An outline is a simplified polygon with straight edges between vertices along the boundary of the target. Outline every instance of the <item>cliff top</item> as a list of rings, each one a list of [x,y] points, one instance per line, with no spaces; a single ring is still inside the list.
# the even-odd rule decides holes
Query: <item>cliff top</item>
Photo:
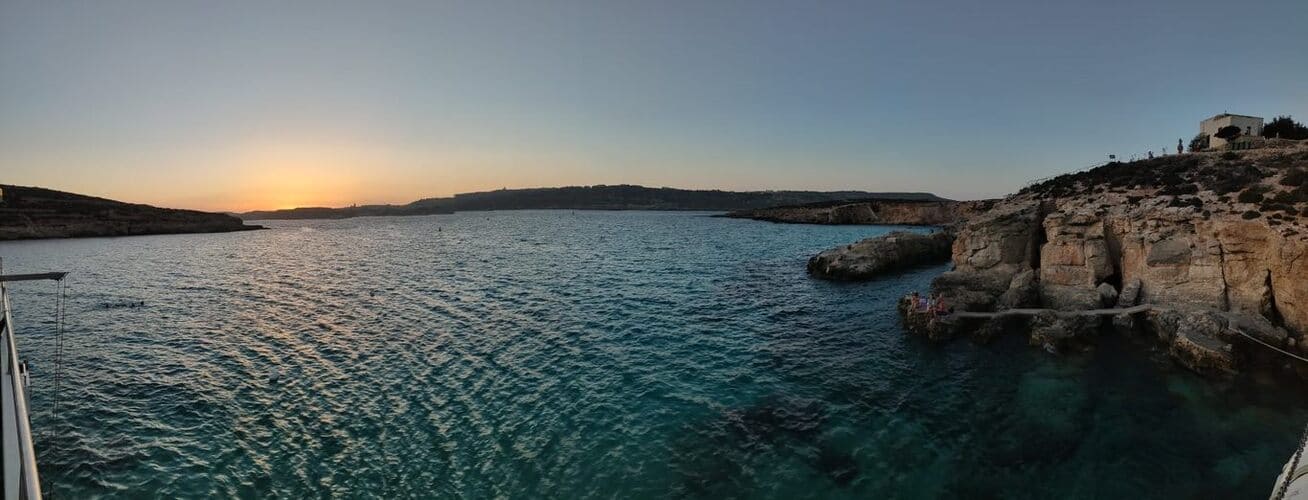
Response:
[[[1199,221],[1229,218],[1252,221],[1260,220],[1284,236],[1308,237],[1308,141],[1277,141],[1270,147],[1248,151],[1204,152],[1166,156],[1126,163],[1115,162],[1085,171],[1067,174],[1029,186],[1009,197],[1010,200],[1033,199],[1054,203],[1062,210],[1100,213],[1115,212],[1137,215],[1146,214]]]

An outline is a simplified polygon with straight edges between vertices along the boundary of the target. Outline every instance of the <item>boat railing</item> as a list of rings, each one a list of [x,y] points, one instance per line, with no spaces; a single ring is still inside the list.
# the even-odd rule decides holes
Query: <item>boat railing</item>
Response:
[[[27,378],[26,366],[18,357],[8,291],[0,279],[0,305],[3,309],[3,315],[0,320],[0,387],[3,393],[3,414],[1,435],[3,447],[3,486],[5,499],[40,499],[42,495],[31,430],[25,384]]]

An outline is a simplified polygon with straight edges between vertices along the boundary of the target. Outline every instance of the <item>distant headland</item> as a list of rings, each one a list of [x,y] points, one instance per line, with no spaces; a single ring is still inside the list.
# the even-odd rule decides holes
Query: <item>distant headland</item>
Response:
[[[716,190],[691,190],[671,188],[654,188],[635,185],[596,185],[544,188],[512,189],[457,194],[451,197],[422,199],[403,205],[367,205],[337,208],[311,207],[265,211],[252,211],[234,215],[246,220],[297,219],[334,219],[364,216],[396,216],[442,214],[460,211],[516,210],[531,209],[735,211],[789,205],[872,199],[944,202],[948,200],[930,193],[916,192],[814,191],[754,191],[740,192]]]
[[[225,214],[186,210],[161,208],[140,204],[135,204],[41,188],[6,185],[0,185],[0,240],[143,235],[154,234],[205,233],[226,232],[262,229],[262,226],[245,224],[238,218]]]
[[[263,226],[245,224],[243,220],[310,219],[338,219],[367,216],[397,216],[447,214],[462,211],[518,210],[527,209],[721,211],[745,211],[778,206],[865,203],[872,199],[892,203],[927,204],[955,203],[930,193],[910,192],[820,191],[761,191],[741,192],[647,187],[631,185],[605,185],[501,190],[458,194],[451,197],[422,199],[403,205],[364,205],[338,208],[314,207],[226,214],[190,210],[161,208],[35,187],[0,185],[0,240],[226,232],[259,229]]]

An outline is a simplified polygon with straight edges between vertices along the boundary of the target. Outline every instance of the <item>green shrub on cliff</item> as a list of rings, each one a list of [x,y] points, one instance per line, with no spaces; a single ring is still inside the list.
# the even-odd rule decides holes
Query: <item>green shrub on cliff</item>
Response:
[[[1240,193],[1236,200],[1241,203],[1261,203],[1268,188],[1260,185],[1254,185]]]
[[[1177,196],[1180,195],[1192,195],[1198,193],[1199,187],[1193,183],[1184,182],[1178,178],[1177,178],[1175,183],[1165,183],[1161,191],[1160,189],[1160,194]]]
[[[1296,168],[1286,173],[1282,178],[1280,182],[1281,185],[1290,186],[1302,186],[1308,178],[1308,172],[1302,169]]]
[[[1308,202],[1308,188],[1301,186],[1301,187],[1291,190],[1279,192],[1272,197],[1271,201],[1278,203],[1289,204],[1294,204],[1304,202]]]
[[[1279,212],[1283,212],[1292,214],[1297,212],[1297,209],[1288,204],[1269,201],[1260,205],[1261,211],[1272,213]]]
[[[1265,125],[1262,131],[1262,136],[1268,138],[1278,138],[1296,140],[1308,139],[1308,127],[1293,120],[1291,116],[1286,115],[1277,117]]]
[[[1243,213],[1241,217],[1247,220],[1255,219],[1261,217],[1261,212],[1250,210]]]

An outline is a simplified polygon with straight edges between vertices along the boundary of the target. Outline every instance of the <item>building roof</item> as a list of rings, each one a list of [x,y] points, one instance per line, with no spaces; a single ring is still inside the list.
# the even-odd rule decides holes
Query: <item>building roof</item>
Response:
[[[1226,113],[1221,113],[1203,121],[1207,121],[1214,120],[1225,117],[1237,117],[1250,118],[1254,119],[1263,120],[1263,118],[1255,116],[1234,114]]]

